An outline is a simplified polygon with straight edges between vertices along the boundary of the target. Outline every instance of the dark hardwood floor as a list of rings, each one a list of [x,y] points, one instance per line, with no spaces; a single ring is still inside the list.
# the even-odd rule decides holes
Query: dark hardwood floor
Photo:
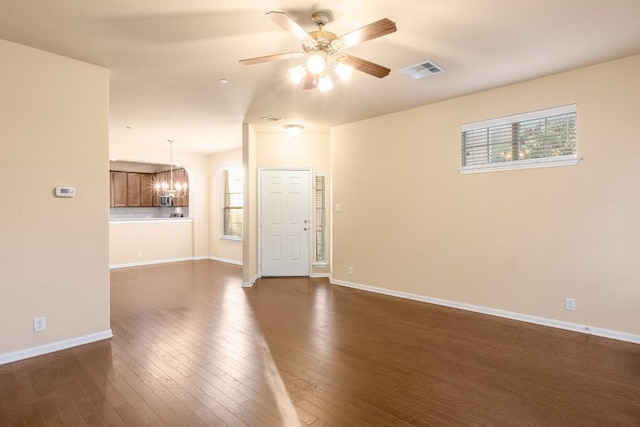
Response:
[[[113,339],[0,366],[0,425],[9,426],[140,426],[144,425],[315,426],[425,426],[429,425],[516,426],[640,426],[640,346],[330,285],[326,279],[260,279],[252,289],[241,289],[241,268],[208,260],[115,270],[111,274]]]

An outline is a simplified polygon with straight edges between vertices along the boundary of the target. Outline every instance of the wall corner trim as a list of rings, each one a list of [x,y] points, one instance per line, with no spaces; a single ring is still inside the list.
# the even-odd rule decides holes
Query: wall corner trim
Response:
[[[0,354],[0,365],[46,354],[102,340],[111,338],[113,335],[111,328],[104,331],[82,336],[54,342],[8,353]]]
[[[459,309],[520,321],[561,329],[633,343],[640,344],[640,335],[579,324],[519,313],[447,300],[399,291],[354,283],[330,278],[330,283],[336,285],[407,299]]]
[[[242,266],[244,262],[231,259],[214,256],[208,256],[207,259],[222,262],[237,265]]]
[[[245,288],[251,288],[260,277],[260,276],[256,274],[247,282],[242,281],[242,287]]]

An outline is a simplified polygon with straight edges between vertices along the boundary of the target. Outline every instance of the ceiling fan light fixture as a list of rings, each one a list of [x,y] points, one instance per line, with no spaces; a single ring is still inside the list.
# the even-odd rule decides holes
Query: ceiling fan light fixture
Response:
[[[304,128],[304,126],[297,124],[289,124],[291,125],[286,125],[285,128],[291,137],[295,138],[295,137],[299,136]]]
[[[318,89],[323,92],[327,92],[331,90],[333,87],[333,83],[329,75],[322,75],[318,80]]]
[[[306,72],[305,68],[301,65],[289,69],[289,76],[291,81],[296,84],[301,82],[306,73]]]
[[[326,62],[322,55],[317,52],[309,57],[307,64],[307,69],[312,73],[316,75],[320,74],[324,71]]]
[[[335,70],[336,74],[340,77],[340,79],[344,82],[348,81],[351,76],[353,72],[353,67],[345,64],[342,62],[340,62],[336,65]]]
[[[271,20],[302,42],[302,52],[283,53],[240,60],[240,64],[247,65],[290,59],[306,57],[306,62],[302,65],[289,70],[290,79],[297,83],[303,82],[302,89],[306,90],[318,88],[322,91],[330,91],[333,87],[333,83],[328,74],[334,72],[343,83],[349,79],[354,69],[378,78],[386,77],[390,73],[390,69],[358,57],[342,53],[343,49],[396,32],[397,28],[396,23],[386,18],[382,19],[338,37],[335,33],[325,30],[325,25],[329,22],[330,16],[328,12],[315,12],[312,16],[312,21],[318,26],[318,30],[309,32],[305,30],[285,12],[271,11],[266,14]]]

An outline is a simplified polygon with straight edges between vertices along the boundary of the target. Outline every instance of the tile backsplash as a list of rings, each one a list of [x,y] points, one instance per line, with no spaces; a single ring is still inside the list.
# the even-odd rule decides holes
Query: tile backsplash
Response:
[[[150,219],[161,218],[182,217],[186,218],[189,217],[189,207],[116,207],[114,208],[110,208],[110,219]]]

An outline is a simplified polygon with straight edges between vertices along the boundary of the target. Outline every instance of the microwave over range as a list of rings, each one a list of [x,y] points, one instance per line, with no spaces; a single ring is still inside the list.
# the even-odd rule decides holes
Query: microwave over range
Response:
[[[173,205],[173,197],[169,195],[166,196],[162,195],[158,197],[160,197],[160,206],[167,207],[172,207]]]

